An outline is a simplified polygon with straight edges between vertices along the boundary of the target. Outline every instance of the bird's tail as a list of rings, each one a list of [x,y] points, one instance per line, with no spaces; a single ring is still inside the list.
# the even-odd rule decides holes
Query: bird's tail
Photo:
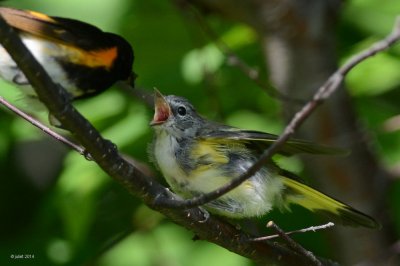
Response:
[[[284,200],[287,205],[292,203],[297,204],[313,212],[320,213],[329,217],[333,221],[344,225],[357,226],[361,226],[369,228],[380,228],[380,224],[369,216],[358,211],[347,205],[301,183],[291,178],[286,177],[282,177],[285,187],[285,196]]]

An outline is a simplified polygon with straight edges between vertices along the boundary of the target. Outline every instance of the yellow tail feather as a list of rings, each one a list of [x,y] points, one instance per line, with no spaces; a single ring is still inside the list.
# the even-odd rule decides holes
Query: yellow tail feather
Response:
[[[297,204],[313,212],[318,212],[328,216],[331,219],[344,225],[357,226],[362,226],[370,228],[378,228],[381,226],[375,220],[367,215],[362,213],[343,203],[336,200],[293,179],[282,176],[284,185],[286,186],[284,199],[286,204],[290,204],[292,203]]]

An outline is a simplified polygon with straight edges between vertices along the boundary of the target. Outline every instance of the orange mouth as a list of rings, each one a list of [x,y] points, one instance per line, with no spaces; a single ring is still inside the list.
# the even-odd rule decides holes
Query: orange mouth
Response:
[[[163,123],[168,120],[172,113],[169,105],[162,94],[157,90],[155,88],[155,97],[154,99],[155,111],[153,119],[150,123],[151,126],[155,125],[159,125]]]

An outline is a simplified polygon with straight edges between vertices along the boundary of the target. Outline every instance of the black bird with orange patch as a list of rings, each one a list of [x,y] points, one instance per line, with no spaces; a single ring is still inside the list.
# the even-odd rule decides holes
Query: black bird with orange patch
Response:
[[[38,12],[0,7],[0,13],[7,23],[18,32],[23,42],[37,60],[44,68],[55,83],[60,84],[69,93],[71,100],[89,97],[101,93],[118,81],[130,81],[132,86],[134,76],[132,69],[134,58],[132,46],[124,38],[112,33],[104,32],[95,26],[76,20],[58,17],[52,17]],[[0,45],[0,77],[7,81],[17,84],[29,98],[37,98],[35,93],[25,76],[4,48]]]

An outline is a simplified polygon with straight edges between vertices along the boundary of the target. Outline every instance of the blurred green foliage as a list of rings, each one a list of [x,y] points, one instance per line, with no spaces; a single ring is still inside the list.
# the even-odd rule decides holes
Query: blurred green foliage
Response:
[[[11,260],[10,255],[35,255],[28,262],[37,265],[190,265],[252,265],[248,260],[207,242],[191,240],[193,234],[165,219],[161,215],[150,210],[108,177],[94,164],[52,140],[19,118],[0,110],[0,216],[0,265],[19,265],[22,261]],[[236,68],[228,66],[225,57],[204,33],[196,21],[167,1],[120,0],[94,1],[9,0],[2,5],[34,10],[56,16],[75,18],[96,25],[105,30],[121,34],[133,45],[136,55],[134,69],[138,75],[137,86],[152,91],[153,86],[166,94],[176,94],[189,98],[202,114],[212,119],[221,120],[235,126],[278,133],[282,128],[280,103],[266,95],[258,86]],[[373,141],[371,145],[379,154],[380,160],[389,169],[398,169],[400,158],[400,125],[388,127],[388,121],[399,114],[400,81],[399,64],[400,47],[398,46],[367,61],[352,71],[346,81],[361,119]],[[147,124],[153,114],[141,102],[122,93],[115,87],[93,99],[79,102],[75,105],[106,137],[118,145],[121,151],[140,161],[148,163],[146,148],[152,134]],[[390,31],[396,14],[400,12],[400,3],[396,0],[355,0],[346,1],[338,29],[340,63]],[[244,61],[265,73],[263,58],[256,34],[247,26],[209,17],[209,22],[221,38]],[[267,219],[275,219],[283,228],[293,229],[318,222],[314,216],[306,211],[295,208],[292,213],[282,215],[275,211]],[[295,237],[305,246],[323,256],[334,257],[329,251],[329,242],[323,234],[308,234]],[[0,94],[20,106],[19,93],[8,84],[0,83]],[[398,224],[399,194],[400,185],[396,184],[388,197]],[[280,162],[292,171],[301,172],[303,165],[295,158]],[[47,118],[45,112],[37,115],[44,122]]]

